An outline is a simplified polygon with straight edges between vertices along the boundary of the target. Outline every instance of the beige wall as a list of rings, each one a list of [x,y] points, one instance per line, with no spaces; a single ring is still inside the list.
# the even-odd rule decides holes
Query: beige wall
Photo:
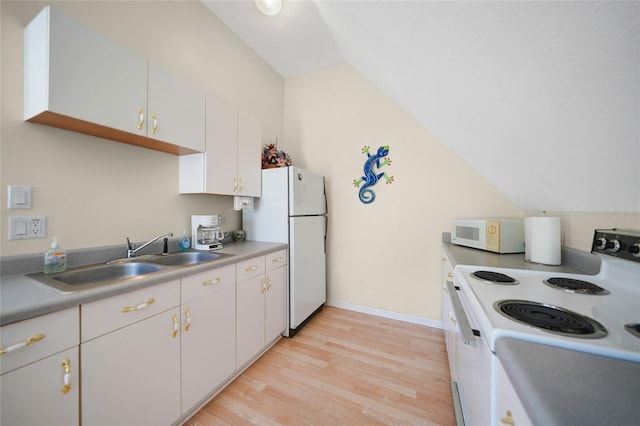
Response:
[[[440,264],[441,232],[449,230],[451,218],[461,216],[503,216],[522,217],[522,211],[502,195],[434,136],[430,134],[349,65],[343,64],[287,80],[285,86],[285,142],[296,164],[326,175],[329,202],[328,296],[332,301],[363,306],[438,320],[440,313]],[[365,144],[373,151],[382,145],[389,145],[392,164],[383,169],[395,178],[392,184],[379,183],[374,187],[377,197],[373,203],[366,205],[360,202],[353,181],[361,176],[366,155],[360,151]]]
[[[0,2],[2,21],[2,54],[1,201],[0,252],[3,256],[47,251],[52,236],[58,236],[62,246],[69,249],[123,243],[126,236],[140,242],[169,230],[181,236],[183,229],[190,228],[190,214],[226,213],[226,230],[238,229],[241,224],[241,215],[232,211],[232,198],[226,196],[178,195],[178,157],[23,121],[23,56],[22,47],[23,27],[49,2],[9,1]],[[263,139],[267,141],[283,135],[284,80],[238,38],[199,1],[55,2],[53,6],[182,79],[254,114],[262,120]],[[47,239],[7,241],[7,215],[41,215],[47,217]],[[33,208],[29,210],[7,210],[7,188],[9,184],[33,186]]]

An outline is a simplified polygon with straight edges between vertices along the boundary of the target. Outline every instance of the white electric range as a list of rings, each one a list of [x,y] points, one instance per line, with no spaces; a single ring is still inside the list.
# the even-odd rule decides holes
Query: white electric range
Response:
[[[449,294],[453,306],[449,315],[455,326],[454,333],[458,342],[455,351],[457,371],[452,372],[462,404],[466,424],[497,424],[499,414],[495,410],[496,389],[494,381],[497,359],[494,354],[496,341],[505,336],[525,341],[640,363],[640,231],[595,230],[591,255],[599,257],[600,267],[598,274],[555,272],[549,268],[519,269],[459,265],[454,268],[453,280],[445,283],[445,292]],[[445,329],[445,335],[452,332]]]
[[[640,262],[598,253],[601,258],[601,269],[597,275],[589,275],[464,266],[455,269],[455,277],[492,351],[495,351],[495,341],[501,337],[509,337],[606,356],[640,362],[640,334],[636,334],[640,323]]]

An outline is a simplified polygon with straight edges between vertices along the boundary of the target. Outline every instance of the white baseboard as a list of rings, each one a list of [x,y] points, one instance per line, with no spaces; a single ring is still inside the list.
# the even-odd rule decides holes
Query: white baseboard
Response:
[[[326,305],[353,311],[372,315],[395,320],[426,326],[434,328],[443,329],[441,321],[434,320],[427,318],[406,314],[369,307],[361,305],[350,304],[332,300],[327,300],[325,304]]]

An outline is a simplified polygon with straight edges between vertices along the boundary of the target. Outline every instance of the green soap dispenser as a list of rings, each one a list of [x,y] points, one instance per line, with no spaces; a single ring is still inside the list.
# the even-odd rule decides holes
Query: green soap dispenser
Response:
[[[44,267],[43,269],[45,274],[50,274],[62,272],[66,270],[67,258],[65,250],[59,247],[57,237],[54,237],[52,241],[51,248],[45,253],[44,260]]]

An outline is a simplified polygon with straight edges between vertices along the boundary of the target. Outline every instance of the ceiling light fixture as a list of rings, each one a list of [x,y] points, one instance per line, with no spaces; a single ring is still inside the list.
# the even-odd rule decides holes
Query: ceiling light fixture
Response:
[[[276,15],[281,11],[282,5],[282,0],[255,0],[256,7],[264,14],[270,16]]]

